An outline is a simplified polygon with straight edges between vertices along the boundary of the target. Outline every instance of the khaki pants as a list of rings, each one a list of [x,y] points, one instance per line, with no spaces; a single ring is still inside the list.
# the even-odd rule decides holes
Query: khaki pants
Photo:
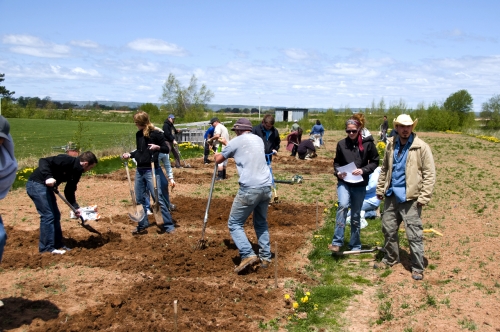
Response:
[[[423,273],[424,269],[423,225],[421,219],[421,207],[418,207],[416,200],[407,201],[402,203],[398,203],[395,196],[385,197],[384,212],[382,222],[382,229],[385,239],[385,243],[384,247],[385,251],[383,262],[391,266],[400,262],[399,255],[399,245],[398,230],[401,222],[404,222],[406,233],[410,248],[410,254],[412,266],[412,271]]]

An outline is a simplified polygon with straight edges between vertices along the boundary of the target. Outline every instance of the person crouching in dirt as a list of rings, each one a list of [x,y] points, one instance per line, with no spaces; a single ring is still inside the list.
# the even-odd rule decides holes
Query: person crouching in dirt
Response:
[[[225,142],[229,142],[229,134],[227,128],[220,122],[218,118],[215,117],[210,120],[210,124],[214,127],[214,133],[212,137],[208,139],[209,143],[214,143],[214,149],[217,149],[218,144],[226,144],[224,143],[219,143],[223,141],[219,138],[223,138]],[[227,160],[225,160],[218,164],[218,175],[216,179],[218,181],[226,179]]]
[[[351,235],[349,245],[349,249],[353,251],[357,251],[361,250],[360,230],[361,223],[360,222],[361,210],[366,192],[366,187],[369,181],[369,175],[378,167],[379,161],[379,156],[372,135],[363,137],[363,129],[365,125],[364,115],[360,113],[354,115],[346,121],[346,129],[347,137],[341,140],[337,143],[336,152],[333,165],[334,169],[334,174],[338,179],[337,189],[338,205],[334,235],[328,249],[333,252],[338,252],[343,245],[347,214],[349,207],[351,208]],[[358,182],[350,182],[345,180],[347,173],[339,171],[338,168],[349,164],[354,163],[356,168],[352,173],[352,175],[362,176],[362,181]]]
[[[18,165],[14,155],[14,146],[12,137],[10,134],[10,125],[6,118],[0,115],[0,199],[3,199],[8,193],[16,177],[17,167]],[[6,243],[7,237],[3,224],[3,221],[0,214],[0,262],[1,264],[4,248]]]
[[[162,187],[159,173],[162,172],[158,157],[159,152],[169,154],[169,148],[165,141],[165,136],[160,131],[155,129],[154,125],[150,121],[149,115],[145,112],[140,111],[134,115],[134,121],[138,130],[136,134],[136,141],[137,149],[129,153],[123,153],[122,159],[134,158],[137,163],[134,188],[136,195],[137,203],[143,205],[144,209],[144,216],[136,228],[132,231],[132,235],[139,235],[148,233],[146,229],[149,225],[145,203],[149,193],[154,193],[154,187],[152,175],[152,167],[151,163],[154,162],[154,168],[158,192],[158,196],[162,198]],[[158,199],[164,224],[158,226],[160,230],[170,234],[174,232],[175,228],[171,215],[164,199]],[[154,201],[158,198],[154,196]]]
[[[215,154],[215,162],[220,163],[230,158],[234,158],[239,176],[240,187],[233,202],[228,222],[229,231],[233,240],[238,248],[241,259],[241,263],[234,270],[237,274],[247,267],[261,261],[261,267],[267,268],[271,260],[270,241],[267,218],[268,207],[272,196],[271,188],[272,180],[264,155],[264,145],[261,138],[251,133],[252,129],[251,122],[245,118],[241,118],[236,122],[231,130],[235,131],[237,136],[227,143],[222,137],[222,143],[226,145],[222,152]],[[260,248],[259,256],[256,255],[244,231],[244,224],[251,213],[253,213],[253,224]]]
[[[302,140],[301,141],[303,130],[299,127],[296,131],[292,131],[287,137],[287,145],[286,149],[291,152],[291,156],[295,157],[297,152],[298,147]]]
[[[434,160],[430,147],[415,134],[414,129],[417,124],[417,118],[413,121],[409,115],[401,114],[393,121],[395,136],[387,139],[387,146],[376,190],[377,198],[381,200],[385,198],[384,211],[382,219],[382,230],[385,240],[384,248],[385,254],[381,262],[374,265],[374,268],[384,269],[399,263],[399,243],[398,232],[401,222],[404,222],[407,238],[409,243],[412,269],[412,279],[422,281],[424,269],[424,257],[423,226],[421,218],[422,207],[429,203],[434,188],[436,177]]]
[[[312,142],[316,139],[312,136],[310,136],[309,139],[301,141],[297,148],[297,151],[299,159],[304,160],[309,160],[316,157],[317,156],[316,152],[316,148]]]
[[[66,182],[64,190],[64,195],[69,202],[77,211],[76,217],[80,217],[79,206],[76,200],[75,194],[78,184],[83,173],[91,170],[98,162],[96,156],[90,151],[86,151],[76,158],[65,154],[39,159],[39,167],[35,169],[29,178],[26,185],[26,190],[28,195],[33,201],[37,210],[40,215],[40,225],[39,248],[39,253],[49,252],[56,254],[63,254],[70,249],[64,246],[60,220],[61,216],[57,204],[54,188],[57,188],[61,183]]]

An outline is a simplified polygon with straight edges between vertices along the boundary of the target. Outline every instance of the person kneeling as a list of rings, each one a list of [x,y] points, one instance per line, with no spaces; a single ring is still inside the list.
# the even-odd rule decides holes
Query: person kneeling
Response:
[[[313,143],[314,137],[312,136],[307,140],[303,140],[299,145],[297,149],[297,152],[300,160],[309,160],[316,157],[317,156],[316,151],[316,149]]]

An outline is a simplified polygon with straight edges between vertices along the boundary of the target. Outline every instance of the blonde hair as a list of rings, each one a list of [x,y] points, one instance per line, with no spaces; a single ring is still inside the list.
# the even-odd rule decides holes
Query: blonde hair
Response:
[[[144,130],[143,128],[143,133],[144,137],[149,137],[149,133],[155,129],[154,125],[151,122],[149,116],[146,112],[141,111],[134,114],[134,122],[139,125],[141,126],[145,126]]]

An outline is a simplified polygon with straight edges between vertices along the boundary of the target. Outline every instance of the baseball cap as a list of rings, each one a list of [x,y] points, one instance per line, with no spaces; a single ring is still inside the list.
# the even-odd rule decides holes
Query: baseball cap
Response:
[[[170,118],[175,119],[175,118],[174,114],[171,114],[167,117]]]
[[[2,116],[0,116],[0,137],[7,139],[10,132],[10,125],[6,118]]]
[[[215,117],[211,119],[209,123],[212,124],[215,122],[220,122],[218,118],[216,117]]]

